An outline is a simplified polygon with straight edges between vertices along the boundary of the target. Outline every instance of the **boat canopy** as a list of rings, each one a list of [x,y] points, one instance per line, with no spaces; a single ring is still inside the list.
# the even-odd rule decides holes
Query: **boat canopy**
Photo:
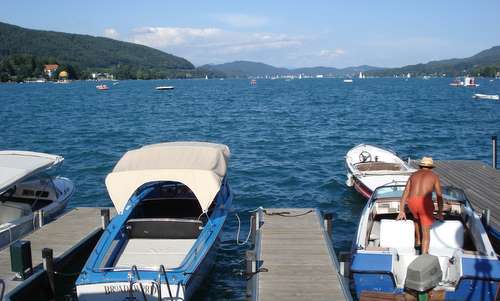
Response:
[[[106,178],[106,186],[111,199],[118,213],[122,213],[128,201],[137,189],[146,183],[161,181],[172,181],[179,182],[189,187],[196,197],[203,211],[207,211],[219,190],[227,169],[227,162],[230,155],[229,149],[226,145],[200,142],[169,142],[145,146],[125,153],[115,166],[113,170]]]
[[[0,194],[3,193],[14,185],[35,174],[45,171],[62,163],[64,158],[60,156],[36,152],[24,151],[4,150],[6,151],[0,151]]]

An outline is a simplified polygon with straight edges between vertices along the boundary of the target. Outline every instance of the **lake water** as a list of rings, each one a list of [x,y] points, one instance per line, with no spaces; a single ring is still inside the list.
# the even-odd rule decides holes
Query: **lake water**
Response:
[[[249,215],[247,211],[259,207],[316,207],[334,214],[334,241],[336,250],[348,250],[364,201],[345,185],[344,153],[356,144],[369,143],[392,149],[404,158],[411,157],[432,156],[436,159],[477,159],[491,165],[491,135],[500,135],[500,102],[471,99],[473,93],[500,93],[500,80],[479,79],[480,87],[473,89],[449,87],[450,79],[374,79],[356,80],[351,84],[342,83],[342,79],[260,80],[252,87],[247,80],[223,80],[122,81],[107,91],[97,91],[93,82],[77,82],[65,85],[51,84],[0,84],[0,149],[32,150],[63,155],[66,159],[60,173],[76,181],[77,191],[69,206],[112,206],[104,185],[104,179],[124,152],[142,145],[166,141],[189,140],[209,141],[227,144],[232,152],[229,168],[229,178],[235,194],[234,206],[243,220],[242,238],[247,235]],[[245,280],[237,273],[244,268],[244,247],[235,245],[236,219],[230,216],[223,237],[222,249],[218,256],[218,264],[197,296],[197,300],[244,300]],[[175,85],[175,90],[162,92],[153,90],[157,85]]]

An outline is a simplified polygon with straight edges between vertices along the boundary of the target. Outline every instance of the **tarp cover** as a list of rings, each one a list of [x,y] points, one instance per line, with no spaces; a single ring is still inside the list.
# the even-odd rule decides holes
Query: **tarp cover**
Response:
[[[35,174],[51,168],[61,163],[64,159],[60,156],[47,154],[43,153],[24,151],[4,150],[6,151],[0,151],[0,194],[4,192],[15,184]]]
[[[218,192],[227,169],[227,161],[231,153],[227,146],[220,144],[197,142],[169,142],[145,146],[135,150],[128,151],[118,162],[111,173],[106,178],[106,186],[111,199],[118,213],[122,213],[128,201],[137,189],[146,183],[158,181],[173,181],[182,183],[189,187],[197,198],[203,211],[207,210]]]

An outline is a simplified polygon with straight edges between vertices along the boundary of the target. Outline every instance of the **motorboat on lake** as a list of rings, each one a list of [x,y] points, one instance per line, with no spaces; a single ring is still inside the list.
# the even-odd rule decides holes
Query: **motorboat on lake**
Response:
[[[499,100],[500,99],[499,95],[495,95],[481,94],[477,93],[473,95],[473,98],[478,99],[497,100]]]
[[[345,160],[347,172],[347,179],[346,183],[349,187],[353,186],[362,196],[368,199],[376,188],[391,183],[406,183],[409,177],[415,170],[402,160],[393,152],[372,145],[360,144],[349,150],[346,155]]]
[[[389,185],[377,188],[362,212],[352,249],[350,270],[352,285],[357,297],[361,299],[363,292],[369,292],[373,300],[378,293],[383,300],[382,294],[424,294],[428,292],[440,298],[430,300],[481,301],[492,301],[496,299],[500,282],[500,264],[479,216],[474,212],[463,190],[451,187],[442,187],[444,221],[436,221],[431,225],[429,255],[420,255],[415,246],[414,232],[416,227],[411,213],[406,210],[407,220],[395,220],[399,212],[400,199],[404,191],[405,185]],[[436,208],[435,194],[433,200]]]
[[[100,91],[105,90],[109,90],[109,87],[107,85],[103,84],[99,85],[97,85],[96,88],[98,90],[102,90]]]
[[[49,220],[57,216],[63,211],[75,190],[74,184],[67,178],[51,175],[63,161],[63,157],[43,153],[24,151],[5,150],[0,152],[0,249],[30,232],[37,226],[38,220],[35,216],[36,211],[43,210],[44,220]]]
[[[346,83],[353,83],[353,79],[344,79],[343,82]]]
[[[219,144],[195,142],[173,142],[150,145],[129,151],[120,159],[112,171],[106,178],[106,187],[118,214],[113,219],[100,239],[87,261],[76,282],[77,295],[80,301],[101,300],[189,300],[213,266],[221,232],[232,203],[233,196],[226,177],[227,164],[230,153],[228,146]]]
[[[174,88],[174,86],[159,86],[154,89],[161,91],[166,90],[173,90]]]

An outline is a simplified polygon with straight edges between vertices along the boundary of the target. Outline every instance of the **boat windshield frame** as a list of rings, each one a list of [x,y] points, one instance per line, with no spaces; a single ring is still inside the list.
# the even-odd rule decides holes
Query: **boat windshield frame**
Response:
[[[400,184],[389,184],[376,188],[372,195],[371,200],[372,202],[376,202],[378,200],[392,198],[401,198],[404,191],[406,185]],[[453,186],[442,185],[441,187],[443,198],[444,200],[458,202],[462,203],[467,206],[471,206],[469,200],[464,190]],[[432,200],[436,202],[436,196],[434,191],[433,194]],[[379,196],[382,190],[389,190],[389,191]]]

